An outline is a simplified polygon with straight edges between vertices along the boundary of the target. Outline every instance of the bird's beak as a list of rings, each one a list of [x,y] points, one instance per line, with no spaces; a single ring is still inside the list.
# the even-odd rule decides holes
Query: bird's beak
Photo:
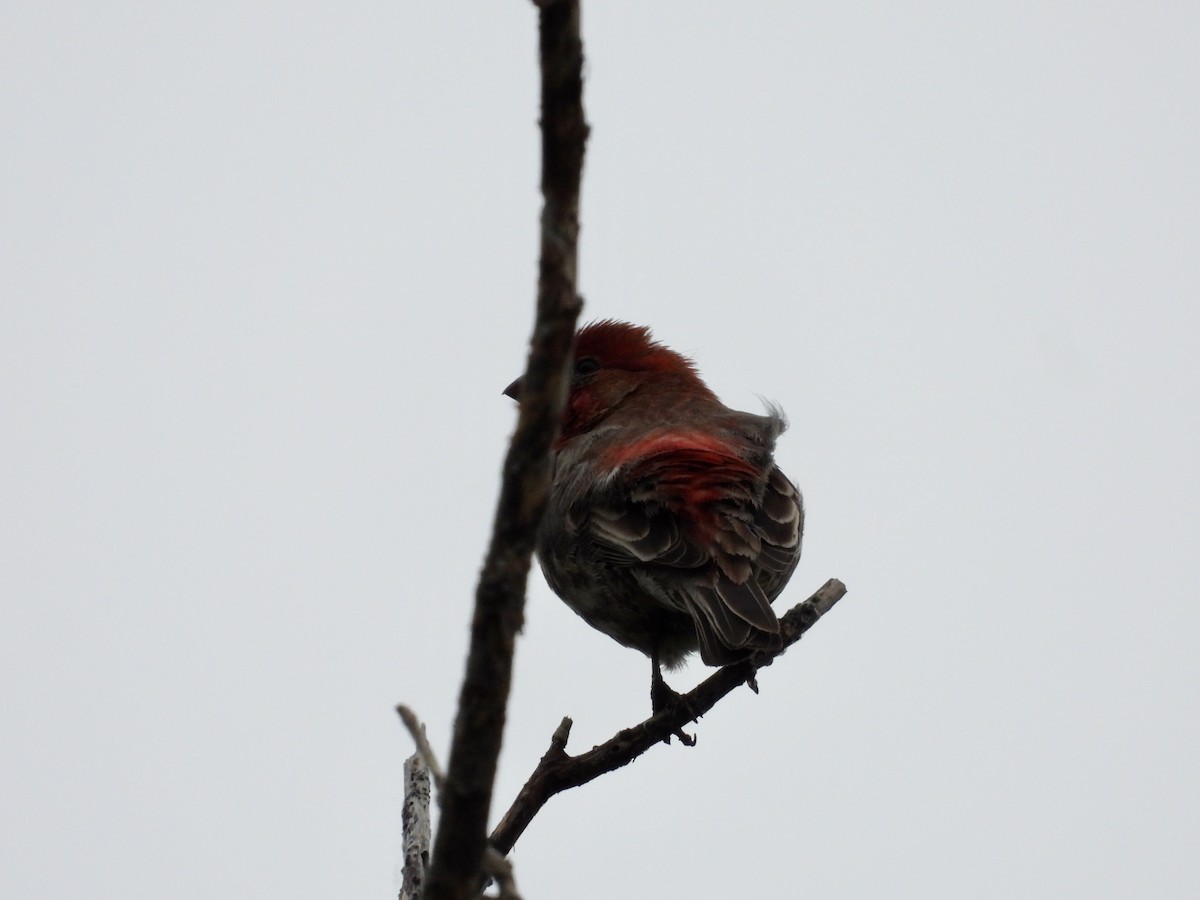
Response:
[[[524,385],[524,375],[516,379],[503,390],[502,394],[510,397],[519,403]]]

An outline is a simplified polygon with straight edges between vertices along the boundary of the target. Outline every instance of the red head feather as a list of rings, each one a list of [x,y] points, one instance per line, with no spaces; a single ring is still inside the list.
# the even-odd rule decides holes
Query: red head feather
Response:
[[[590,323],[581,329],[576,336],[575,359],[593,358],[601,367],[640,372],[660,372],[698,376],[693,361],[654,340],[649,328],[611,319],[606,319]]]
[[[573,368],[559,444],[594,427],[636,392],[641,401],[643,415],[654,414],[655,407],[663,412],[681,396],[716,401],[715,397],[702,380],[690,359],[655,341],[648,328],[610,319],[590,323],[577,333]],[[657,402],[648,399],[652,393],[660,398]],[[664,397],[675,398],[665,402]]]

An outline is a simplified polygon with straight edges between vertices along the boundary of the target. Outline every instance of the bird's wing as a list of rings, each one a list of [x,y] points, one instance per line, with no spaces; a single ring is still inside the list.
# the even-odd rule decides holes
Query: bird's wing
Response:
[[[778,646],[779,624],[770,604],[790,575],[799,557],[803,515],[799,492],[771,462],[765,473],[734,450],[714,440],[659,439],[653,446],[623,448],[624,457],[587,505],[586,533],[607,564],[637,566],[660,592],[660,597],[684,608],[695,621],[705,663],[719,664],[743,657],[746,648]]]

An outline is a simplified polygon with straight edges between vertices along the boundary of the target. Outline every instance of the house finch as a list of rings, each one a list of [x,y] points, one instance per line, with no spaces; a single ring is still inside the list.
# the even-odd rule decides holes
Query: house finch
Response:
[[[661,679],[660,664],[672,669],[698,648],[704,663],[718,667],[781,646],[780,624],[770,605],[788,581],[800,557],[803,522],[802,495],[773,462],[774,441],[787,425],[780,410],[769,406],[765,416],[727,408],[703,382],[691,360],[653,340],[648,328],[606,319],[587,325],[576,334],[574,359],[560,435],[555,443],[551,494],[537,540],[537,556],[550,587],[586,622],[624,645],[644,652],[653,663],[652,697],[657,712],[673,694]],[[520,401],[520,378],[503,392]]]

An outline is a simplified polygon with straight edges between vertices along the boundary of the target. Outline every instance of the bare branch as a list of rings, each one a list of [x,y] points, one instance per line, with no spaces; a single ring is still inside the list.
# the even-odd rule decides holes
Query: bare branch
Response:
[[[404,802],[402,814],[403,846],[403,877],[399,900],[419,900],[428,864],[431,839],[430,808],[430,770],[420,752],[410,756],[404,763]]]
[[[422,758],[432,776],[434,784],[440,793],[444,785],[445,777],[438,762],[435,754],[427,738],[424,726],[413,711],[408,707],[402,704],[396,706],[396,711],[412,737],[418,753]]]
[[[549,454],[560,422],[565,395],[566,366],[581,304],[576,289],[579,187],[588,128],[582,109],[582,56],[578,0],[561,0],[539,6],[540,60],[542,80],[542,211],[537,314],[523,387],[517,427],[506,458],[492,537],[477,589],[469,653],[457,713],[432,863],[425,891],[425,900],[466,900],[476,895],[487,841],[486,829],[510,686],[514,643],[523,621],[526,582],[538,524],[542,516],[550,484]]]
[[[492,833],[490,842],[499,852],[507,854],[533,818],[550,798],[561,791],[584,784],[606,773],[626,765],[690,721],[700,717],[740,684],[753,685],[756,674],[792,645],[847,593],[845,584],[832,578],[809,598],[781,617],[783,645],[780,649],[720,669],[681,698],[680,702],[637,725],[620,732],[606,742],[573,758],[565,750],[572,722],[565,717],[555,731],[548,749],[510,808]]]
[[[445,778],[426,735],[424,726],[410,708],[402,704],[396,706],[396,711],[413,738],[418,750],[405,761],[405,804],[402,818],[404,837],[404,851],[403,884],[399,900],[419,900],[429,862],[430,826],[430,776],[438,792],[439,803]],[[483,862],[483,871],[490,878],[495,880],[500,889],[499,900],[522,900],[516,887],[512,864],[492,846],[487,846]]]

